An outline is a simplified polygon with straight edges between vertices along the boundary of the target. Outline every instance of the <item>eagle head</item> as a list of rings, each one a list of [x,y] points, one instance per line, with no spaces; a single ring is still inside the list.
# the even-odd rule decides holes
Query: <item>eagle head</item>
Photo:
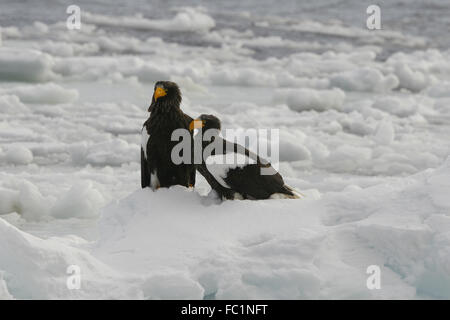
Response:
[[[180,90],[178,86],[175,82],[167,81],[157,81],[154,87],[154,91],[151,104],[148,109],[149,112],[158,109],[164,112],[169,111],[172,107],[179,108],[182,99]]]
[[[203,132],[205,132],[210,129],[213,129],[213,136],[219,135],[220,134],[221,126],[221,122],[216,116],[212,115],[202,114],[196,119],[195,119],[191,122],[189,127],[190,131],[193,131],[194,137],[200,128],[201,128]]]

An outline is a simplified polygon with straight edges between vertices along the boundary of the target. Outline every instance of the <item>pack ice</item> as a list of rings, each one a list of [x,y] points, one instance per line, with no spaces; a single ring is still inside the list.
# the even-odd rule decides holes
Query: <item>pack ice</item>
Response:
[[[16,0],[1,0],[0,11],[0,299],[307,299],[450,298],[450,44],[446,11],[450,2],[423,6],[423,1],[410,0],[408,6],[392,5],[381,31],[363,29],[365,9],[359,3],[331,1],[295,2],[293,8],[254,1],[203,1],[203,7],[189,0],[179,7],[163,6],[152,0],[137,15],[135,6],[123,4],[119,13],[113,6],[100,6],[98,1],[77,0],[82,12],[80,30],[67,30],[65,9],[53,2],[32,10]],[[209,193],[210,187],[200,175],[193,190],[176,187],[155,191],[139,189],[141,131],[155,82],[159,80],[176,81],[183,92],[182,110],[190,115],[213,114],[220,118],[224,129],[279,129],[279,141],[270,147],[279,148],[279,159],[274,159],[287,184],[300,190],[306,197],[300,200],[232,201],[219,202]],[[379,268],[379,290],[369,285],[374,266]]]
[[[178,187],[153,192],[149,189],[139,190],[119,201],[104,208],[99,223],[100,239],[92,244],[75,237],[62,239],[57,237],[42,239],[22,231],[0,218],[0,258],[2,269],[2,298],[92,298],[201,299],[206,297],[250,299],[357,298],[410,298],[423,297],[448,298],[450,294],[450,219],[448,215],[450,207],[450,158],[442,167],[417,174],[393,183],[329,194],[320,198],[312,192],[303,200],[228,201],[219,204],[213,197],[203,196],[194,191]],[[366,286],[366,270],[369,265],[378,265],[381,269],[381,290],[368,290]],[[81,289],[68,291],[66,268],[70,265],[79,265],[81,270]]]

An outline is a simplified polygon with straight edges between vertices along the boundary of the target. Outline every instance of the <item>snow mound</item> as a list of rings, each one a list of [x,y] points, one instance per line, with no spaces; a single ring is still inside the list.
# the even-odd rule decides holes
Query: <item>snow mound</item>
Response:
[[[327,159],[327,163],[334,166],[334,170],[346,172],[351,170],[353,168],[362,166],[368,162],[372,159],[372,150],[366,147],[349,145],[340,145],[331,153]]]
[[[395,130],[392,124],[389,120],[385,120],[380,122],[376,130],[374,137],[374,139],[378,144],[383,145],[389,145],[394,141],[395,135]]]
[[[32,162],[33,160],[33,153],[27,148],[22,146],[14,145],[13,145],[8,147],[5,153],[6,154],[2,157],[0,149],[0,159],[3,158],[4,157],[4,161],[5,159],[7,163],[10,163],[16,165],[26,165]]]
[[[120,202],[105,209],[100,222],[101,238],[95,253],[104,261],[121,269],[140,273],[146,270],[159,270],[174,269],[189,273],[202,287],[206,296],[221,299],[236,299],[363,298],[450,297],[450,276],[447,251],[450,247],[450,220],[445,213],[450,207],[450,201],[446,195],[450,190],[450,158],[443,167],[401,180],[394,184],[380,185],[366,189],[350,188],[345,192],[326,195],[322,199],[247,201],[226,201],[218,204],[214,198],[200,196],[196,192],[179,187],[157,190],[139,190]],[[382,271],[382,290],[369,290],[366,286],[366,270],[369,265],[379,265]],[[360,151],[355,151],[357,157],[363,156]],[[438,282],[439,290],[433,290]],[[383,127],[380,131],[390,131]]]
[[[118,26],[139,29],[150,29],[166,31],[174,31],[191,32],[189,31],[206,32],[215,26],[214,19],[200,10],[195,8],[185,7],[171,19],[148,19],[140,15],[132,17],[123,16],[119,17],[115,17],[91,13],[87,12],[83,13],[83,19],[90,23],[105,26]]]
[[[152,191],[148,189],[138,190],[127,197],[104,208],[99,223],[100,237],[97,243],[89,245],[80,238],[74,237],[41,239],[19,230],[0,218],[0,296],[7,298],[67,298],[71,299],[88,298],[193,299],[209,298],[222,299],[310,299],[391,298],[395,299],[418,298],[450,298],[449,254],[450,250],[450,202],[448,195],[450,188],[450,158],[441,167],[388,183],[367,188],[349,187],[342,192],[313,196],[307,189],[303,200],[226,201],[221,202],[212,196],[202,196],[194,190],[181,187]],[[79,266],[82,273],[82,287],[76,291],[67,288],[67,268],[72,265]],[[377,265],[381,270],[381,290],[369,290],[366,285],[367,267]],[[0,199],[21,196],[0,188]],[[72,197],[84,187],[79,186],[68,192],[66,201]],[[26,197],[39,197],[29,185]],[[69,202],[61,200],[66,210],[71,210]]]
[[[19,192],[14,190],[4,188],[0,188],[0,215],[3,214],[7,214],[16,211],[16,208],[18,201]]]
[[[40,239],[22,231],[0,218],[0,271],[0,299],[201,299],[203,295],[203,288],[183,272],[167,271],[163,273],[154,273],[148,269],[146,275],[138,276],[125,273],[119,273],[96,258],[86,249],[86,240],[76,237]],[[78,283],[70,278],[75,275],[73,270],[78,270],[79,280],[79,287],[69,286]]]
[[[331,86],[337,87],[347,91],[376,92],[384,92],[389,91],[395,88],[399,85],[399,79],[394,75],[384,75],[377,69],[367,67],[364,68],[343,72],[331,77],[330,82]]]
[[[53,75],[52,71],[53,61],[52,57],[35,50],[30,50],[7,48],[3,47],[0,51],[0,80],[7,81],[29,81],[36,82],[45,81],[52,77]]]
[[[279,147],[279,161],[292,161],[307,160],[311,159],[312,154],[308,147],[305,144],[305,139],[306,135],[300,131],[296,132],[284,130],[280,132]]]
[[[399,87],[407,89],[413,92],[417,92],[421,91],[436,82],[436,80],[433,76],[423,72],[416,70],[411,69],[407,64],[399,62],[395,66],[395,73],[398,78],[400,82]]]
[[[103,196],[91,181],[87,180],[74,183],[70,189],[64,192],[57,193],[56,198],[53,196],[43,195],[43,192],[34,184],[27,180],[22,180],[8,186],[0,187],[0,214],[7,214],[15,212],[23,219],[28,222],[49,221],[51,217],[59,219],[79,218],[86,219],[92,219],[98,217],[100,210],[105,204],[105,200]]]
[[[9,292],[6,285],[5,281],[3,279],[3,273],[0,273],[0,300],[9,300],[13,299],[13,298]]]
[[[436,84],[430,87],[427,91],[428,95],[432,97],[439,98],[450,97],[450,83],[448,82],[441,82],[443,83]]]
[[[77,100],[79,95],[77,90],[73,89],[66,89],[56,84],[52,83],[48,83],[44,84],[40,84],[31,86],[21,86],[0,90],[0,94],[4,94],[13,95],[17,96],[22,102],[29,103],[48,103],[53,104],[75,102],[73,101]]]
[[[17,96],[11,95],[0,95],[0,112],[3,114],[16,114],[25,113],[29,111],[28,107],[23,104],[19,99]]]
[[[91,182],[85,182],[87,181],[74,184],[71,189],[60,198],[57,201],[51,211],[52,216],[59,218],[94,218],[98,216],[100,208],[104,206],[105,201],[101,193],[93,187]]]
[[[223,86],[227,86],[236,85],[252,87],[253,86],[269,87],[273,87],[277,85],[277,81],[276,77],[272,74],[263,70],[259,70],[255,68],[251,68],[245,67],[246,68],[234,69],[224,68],[220,68],[216,71],[211,72],[209,76],[211,82],[216,85]]]
[[[49,214],[51,205],[49,200],[41,194],[40,190],[33,184],[28,181],[23,181],[19,187],[19,191],[18,196],[17,203],[14,207],[17,213],[21,214],[23,218],[29,221],[36,221],[40,220],[45,217]]]
[[[411,99],[402,99],[395,97],[382,97],[374,101],[372,107],[400,117],[406,117],[410,116],[414,114],[418,111],[418,106],[416,102]]]
[[[137,162],[139,157],[139,146],[136,144],[131,144],[124,140],[120,139],[116,139],[94,144],[82,143],[74,144],[69,147],[73,163],[79,165],[91,164],[96,166],[101,165],[119,166],[124,163]]]
[[[331,109],[339,109],[343,104],[345,100],[345,94],[341,89],[323,90],[318,90],[306,88],[300,89],[284,89],[278,90],[275,94],[274,100],[277,102],[286,103],[290,109],[300,112],[310,110],[323,111]]]
[[[93,298],[108,297],[113,298],[118,296],[113,283],[107,281],[114,273],[105,265],[95,259],[86,251],[64,244],[57,239],[51,239],[43,240],[21,231],[4,220],[0,218],[0,256],[0,268],[4,279],[0,278],[0,298],[2,287],[8,286],[3,294],[8,293],[13,297],[19,299],[58,299]],[[67,286],[67,268],[72,265],[80,266],[82,278],[82,287],[78,290],[70,290]]]

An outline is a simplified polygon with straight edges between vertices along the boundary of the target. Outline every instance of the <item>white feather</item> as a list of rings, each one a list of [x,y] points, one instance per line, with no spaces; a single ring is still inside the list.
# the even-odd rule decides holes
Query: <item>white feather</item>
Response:
[[[243,196],[239,193],[235,192],[237,193],[234,193],[234,200],[244,200]]]
[[[160,187],[160,185],[158,177],[157,178],[157,173],[156,168],[151,174],[150,180],[151,186],[152,189],[155,190]]]
[[[144,152],[144,156],[146,160],[147,158],[147,147],[148,141],[150,137],[150,136],[147,131],[146,127],[144,126],[141,132],[141,146]]]
[[[293,194],[294,195],[290,195],[282,193],[275,193],[270,196],[269,199],[300,199],[304,197],[299,191],[289,186],[285,185],[286,188],[290,190]]]
[[[231,188],[224,180],[227,176],[229,170],[237,168],[241,168],[249,164],[255,164],[256,162],[254,159],[250,158],[244,154],[236,153],[233,152],[229,153],[209,156],[205,161],[206,167],[207,169],[212,175],[219,184],[226,188]]]

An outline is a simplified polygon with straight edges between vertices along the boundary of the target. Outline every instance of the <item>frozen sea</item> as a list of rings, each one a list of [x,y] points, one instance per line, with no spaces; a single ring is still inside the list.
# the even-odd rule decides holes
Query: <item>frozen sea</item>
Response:
[[[450,299],[450,1],[377,1],[381,9],[381,30],[366,29],[368,1],[321,0],[317,1],[143,1],[51,1],[1,0],[0,11],[0,299],[232,299]],[[147,117],[154,81],[169,80],[179,83],[183,96],[182,110],[194,117],[203,113],[216,114],[227,129],[279,129],[279,169],[286,181],[306,195],[303,200],[231,201],[219,203],[209,196],[207,182],[198,175],[196,189],[172,188],[155,192],[140,189],[140,130]],[[81,29],[68,30],[66,8],[74,3],[81,8]],[[367,287],[368,266],[380,267],[382,288],[371,290]],[[75,265],[81,270],[81,289],[69,289],[67,267]]]

